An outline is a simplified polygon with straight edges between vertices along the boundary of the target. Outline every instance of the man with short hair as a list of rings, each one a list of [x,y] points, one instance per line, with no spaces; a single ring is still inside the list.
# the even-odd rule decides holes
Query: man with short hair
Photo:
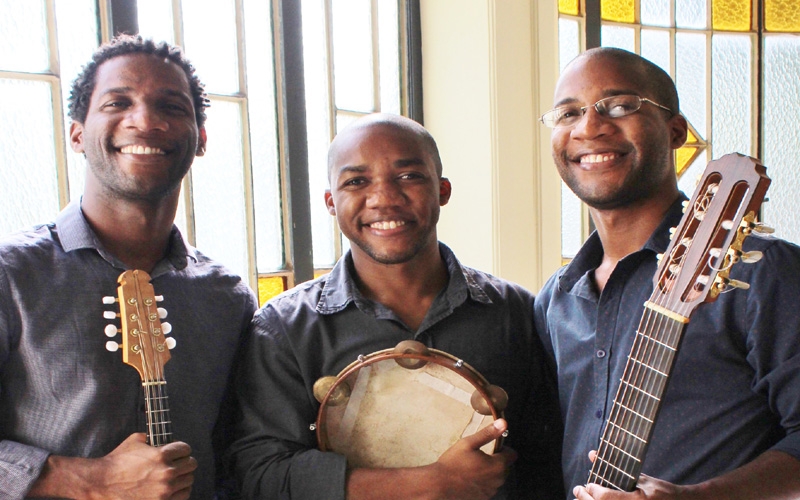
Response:
[[[256,306],[254,295],[241,279],[188,245],[174,224],[182,180],[197,155],[203,155],[206,146],[204,89],[178,48],[135,37],[122,36],[99,48],[74,84],[70,98],[70,144],[75,151],[85,155],[88,166],[83,196],[66,207],[53,222],[0,239],[0,491],[3,498],[44,497],[73,498],[211,498],[228,488],[220,458],[227,441],[231,412],[231,370]],[[141,380],[135,369],[123,363],[123,353],[106,351],[108,332],[119,342],[119,322],[137,319],[103,320],[103,313],[118,306],[103,305],[103,296],[117,296],[117,279],[126,269],[149,272],[156,295],[162,295],[176,345],[157,382]],[[144,431],[150,415],[168,409],[163,425],[148,436],[168,443],[158,447],[147,445]],[[161,336],[150,324],[129,334]],[[151,369],[143,354],[133,349],[127,356]],[[152,345],[167,346],[157,338]]]
[[[635,492],[625,493],[587,482],[591,465],[589,454],[598,447],[646,302],[652,291],[658,253],[664,253],[670,240],[669,229],[680,222],[685,197],[678,189],[672,152],[686,142],[687,122],[681,115],[676,87],[665,71],[637,55],[620,49],[602,48],[583,52],[564,69],[556,88],[554,109],[543,115],[542,121],[552,128],[552,154],[562,179],[588,207],[597,229],[570,263],[552,276],[535,300],[536,328],[558,369],[558,382],[564,426],[563,463],[566,489],[579,499],[784,499],[800,497],[800,317],[795,312],[800,279],[800,248],[784,241],[752,235],[744,241],[744,250],[763,252],[763,260],[754,264],[736,264],[729,277],[751,284],[750,290],[722,294],[715,302],[699,306],[686,328],[649,442]]]
[[[420,124],[399,116],[375,114],[357,120],[336,136],[329,149],[329,189],[325,194],[325,203],[352,247],[328,275],[303,284],[270,301],[256,315],[237,386],[243,413],[232,455],[247,498],[326,499],[421,499],[556,498],[562,495],[557,449],[560,438],[555,392],[531,318],[532,295],[523,288],[460,264],[450,249],[438,241],[436,228],[441,207],[450,200],[451,182],[442,175],[442,165],[434,140]],[[395,347],[399,342],[412,339],[466,361],[493,384],[507,390],[509,402],[505,414],[509,433],[505,449],[489,456],[479,447],[498,438],[507,427],[501,419],[476,434],[461,439],[429,466],[387,469],[353,467],[343,455],[320,451],[310,424],[316,420],[319,405],[314,398],[313,384],[321,377],[335,375],[360,356]],[[422,417],[414,426],[427,425]]]

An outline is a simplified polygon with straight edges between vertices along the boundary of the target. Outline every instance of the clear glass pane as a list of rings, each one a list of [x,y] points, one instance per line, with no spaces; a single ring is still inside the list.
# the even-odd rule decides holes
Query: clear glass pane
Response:
[[[567,258],[573,258],[577,253],[583,243],[582,230],[582,203],[568,187],[562,181],[561,186],[561,198],[562,234],[561,238],[562,248],[562,257]]]
[[[198,74],[206,85],[206,92],[231,95],[239,92],[238,52],[237,44],[235,0],[196,0],[183,3],[183,13],[184,47]]]
[[[175,33],[174,26],[172,2],[161,0],[137,0],[138,19],[139,33],[146,38],[151,38],[157,41],[166,41],[171,44],[175,44]]]
[[[751,121],[753,92],[751,79],[752,55],[751,37],[747,35],[737,35],[717,34],[712,37],[712,135],[713,140],[712,158],[718,158],[726,153],[737,152],[747,155],[751,155],[752,133],[753,125]]]
[[[0,170],[2,177],[0,184],[0,235],[35,224],[52,220],[59,210],[54,132],[54,121],[52,109],[52,86],[49,82],[6,79],[0,79],[0,107],[2,114],[0,121]]]
[[[374,98],[372,46],[371,0],[332,0],[332,28],[335,101],[337,108],[355,111],[368,112],[374,111]]]
[[[670,63],[670,52],[669,48],[671,44],[670,33],[664,30],[641,29],[641,56],[647,59],[657,65],[670,75],[671,70]]]
[[[401,114],[400,82],[401,78],[400,74],[401,64],[400,59],[399,36],[398,0],[378,0],[378,23],[380,71],[380,91],[381,111],[396,114]]]
[[[601,0],[601,17],[605,20],[620,22],[631,23],[635,22],[635,4],[634,0]]]
[[[46,13],[44,0],[3,0],[0,4],[0,70],[27,72],[46,72],[50,68]]]
[[[206,126],[208,137],[208,145],[205,156],[196,158],[192,168],[193,205],[195,217],[196,245],[205,254],[223,263],[244,278],[249,278],[245,202],[241,112],[240,103],[214,99],[208,111],[208,119]]]
[[[640,5],[641,12],[640,13],[642,25],[645,25],[671,27],[670,5],[670,0],[641,0]]]
[[[775,227],[777,235],[800,244],[800,170],[797,166],[796,158],[800,157],[800,115],[792,111],[794,106],[786,103],[800,103],[800,81],[797,77],[800,72],[800,36],[765,36],[764,45],[764,91],[763,126],[764,164],[772,181],[768,195],[769,201],[764,206],[764,220],[770,225]]]
[[[64,123],[65,129],[68,133],[71,120],[67,115],[68,107],[67,101],[71,91],[72,84],[84,65],[90,61],[92,54],[98,45],[99,35],[99,30],[95,0],[73,0],[69,2],[55,2],[58,41],[61,90],[63,103]],[[80,197],[84,189],[86,165],[84,155],[75,153],[67,143],[66,152],[70,195],[70,199],[76,199]]]
[[[280,270],[285,268],[278,147],[274,65],[271,26],[271,2],[260,0],[245,0],[244,5],[247,80],[251,157],[253,181],[257,269],[259,273]]]
[[[562,72],[564,68],[573,58],[578,56],[580,52],[580,48],[579,25],[578,21],[560,18],[559,21],[559,68]]]
[[[800,4],[795,0],[765,0],[764,7],[765,19],[765,26],[768,31],[783,32],[800,32]]]
[[[675,14],[676,26],[679,28],[690,28],[705,29],[707,26],[707,0],[675,0]]]
[[[324,202],[324,190],[328,188],[327,171],[327,150],[332,136],[330,128],[331,124],[330,104],[328,100],[328,68],[324,2],[320,0],[303,0],[302,6],[304,70],[309,172],[309,189],[312,230],[314,267],[328,267],[336,260],[333,239],[334,232],[333,219],[327,211]]]
[[[635,51],[635,33],[633,28],[611,25],[603,25],[601,28],[601,45],[605,47],[615,47],[624,49],[633,52]]]
[[[715,0],[712,4],[712,27],[716,30],[743,31],[749,31],[751,28],[751,15],[752,9],[751,0]]]
[[[675,79],[681,103],[681,110],[702,137],[707,137],[707,119],[706,114],[708,94],[706,80],[707,71],[706,58],[706,35],[699,33],[684,33],[678,32],[676,36],[676,72]]]

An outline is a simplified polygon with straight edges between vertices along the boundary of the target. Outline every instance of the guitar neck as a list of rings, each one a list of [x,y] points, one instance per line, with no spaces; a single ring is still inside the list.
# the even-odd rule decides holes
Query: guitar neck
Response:
[[[633,491],[636,485],[647,448],[680,342],[688,320],[648,302],[637,332],[616,396],[597,451],[597,455],[590,472],[589,482],[624,491]]]
[[[167,385],[165,380],[143,381],[143,385],[145,400],[145,409],[147,420],[147,443],[156,447],[165,445],[173,442],[172,429],[167,392]]]

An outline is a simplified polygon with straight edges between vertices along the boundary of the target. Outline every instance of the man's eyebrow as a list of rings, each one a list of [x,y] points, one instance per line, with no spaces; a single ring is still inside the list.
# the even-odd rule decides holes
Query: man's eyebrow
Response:
[[[339,175],[346,173],[362,173],[366,171],[366,167],[362,165],[344,165],[337,170]]]
[[[424,159],[419,157],[414,157],[410,158],[405,158],[397,160],[393,163],[395,168],[401,168],[416,165],[425,165]]]
[[[99,95],[101,97],[110,94],[125,94],[133,90],[132,87],[112,87],[114,88],[109,88],[102,91]]]

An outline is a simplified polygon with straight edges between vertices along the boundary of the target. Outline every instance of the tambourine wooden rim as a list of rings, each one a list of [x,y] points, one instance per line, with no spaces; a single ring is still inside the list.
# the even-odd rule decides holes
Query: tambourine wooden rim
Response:
[[[322,377],[317,384],[328,378],[328,383],[335,378],[321,400],[315,427],[319,449],[323,451],[331,451],[326,428],[326,412],[329,406],[329,401],[334,398],[341,384],[363,367],[383,361],[394,359],[400,366],[410,370],[420,368],[427,363],[434,363],[457,374],[471,385],[480,397],[478,402],[473,391],[471,403],[475,412],[487,416],[491,415],[494,420],[502,418],[504,409],[507,403],[507,394],[500,388],[492,385],[476,370],[463,360],[443,351],[427,347],[417,341],[403,341],[395,348],[382,350],[366,355],[361,355],[334,377]],[[494,452],[499,451],[502,446],[503,436],[495,440]],[[315,383],[314,392],[318,400],[320,388]],[[418,366],[414,366],[413,360],[419,360]],[[407,367],[402,361],[412,361]],[[481,410],[475,407],[481,404]],[[412,346],[404,348],[404,344]]]

